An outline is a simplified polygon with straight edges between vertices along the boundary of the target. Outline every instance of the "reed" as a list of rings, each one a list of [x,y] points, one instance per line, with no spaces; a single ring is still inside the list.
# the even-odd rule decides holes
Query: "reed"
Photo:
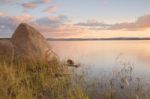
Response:
[[[23,61],[7,61],[6,59],[2,58],[0,60],[0,99],[150,99],[150,89],[149,85],[146,85],[146,90],[144,86],[143,88],[142,80],[141,78],[133,76],[134,69],[132,65],[132,64],[127,63],[123,63],[123,64],[122,68],[118,71],[112,72],[111,76],[109,77],[105,76],[100,78],[99,80],[96,78],[90,79],[90,80],[86,77],[84,72],[81,74],[74,72],[70,75],[65,75],[64,73],[64,69],[67,69],[66,68],[63,63],[57,61],[49,62],[51,63],[43,62],[36,62],[27,63]]]

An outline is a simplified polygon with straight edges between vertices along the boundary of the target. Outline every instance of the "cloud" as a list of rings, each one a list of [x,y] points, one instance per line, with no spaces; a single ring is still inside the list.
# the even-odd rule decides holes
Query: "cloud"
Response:
[[[36,8],[37,6],[37,4],[35,3],[31,2],[29,3],[25,3],[21,5],[25,8]]]
[[[7,15],[3,12],[0,12],[0,16],[2,16]]]
[[[143,16],[142,16],[138,18],[135,22],[128,22],[120,23],[112,25],[109,29],[116,30],[120,29],[129,30],[141,30],[145,29],[150,28],[150,14],[148,14]]]
[[[57,37],[55,38],[60,37],[66,37],[74,35],[77,35],[81,33],[81,29],[80,29],[77,27],[73,25],[66,24],[58,27],[52,27],[45,25],[36,24],[32,24],[32,26],[33,26],[37,29],[47,37]]]
[[[43,12],[52,13],[58,10],[58,6],[54,5],[56,6],[50,6],[44,10],[43,11]]]
[[[38,4],[48,3],[53,0],[36,0],[32,2]]]
[[[1,36],[8,37],[11,35],[12,31],[14,31],[14,29],[15,29],[17,25],[17,21],[10,17],[6,16],[0,16],[0,38]]]
[[[0,3],[5,3],[12,2],[12,0],[0,0]]]
[[[111,26],[110,24],[107,24],[103,22],[100,22],[96,20],[88,20],[85,22],[81,22],[74,25],[90,28],[95,29],[99,28],[97,29],[102,28],[104,29],[107,28]]]
[[[7,4],[8,5],[12,5],[17,4],[18,0],[0,0],[0,5]]]
[[[31,15],[26,13],[18,16],[9,16],[5,14],[2,12],[0,12],[0,36],[5,36],[6,33],[6,36],[11,36],[11,35],[19,24],[20,23],[25,22],[33,26],[37,29],[47,37],[74,37],[75,35],[79,35],[77,36],[80,37],[83,35],[87,35],[89,36],[95,33],[95,35],[99,29],[100,30],[111,30],[111,32],[113,32],[112,30],[132,30],[142,30],[150,27],[150,15],[145,15],[140,17],[134,22],[127,22],[116,24],[108,24],[104,22],[100,22],[95,20],[89,20],[85,22],[80,22],[76,24],[73,24],[68,17],[64,15],[54,16],[43,17],[36,19]],[[106,34],[106,33],[108,32],[103,33]],[[96,29],[97,31],[95,31]],[[117,31],[113,31],[115,32]],[[123,33],[125,33],[124,31]]]
[[[58,27],[64,24],[68,21],[69,21],[68,17],[64,16],[65,15],[61,15],[59,16],[52,16],[40,18],[36,20],[36,23],[42,25],[46,25],[50,27]]]
[[[48,3],[52,0],[43,0],[44,3]]]
[[[28,14],[23,14],[23,15],[10,17],[13,19],[17,21],[18,22],[28,22],[32,21],[33,17],[32,15]]]
[[[70,24],[70,20],[67,16],[61,15],[57,16],[52,16],[40,18],[30,24],[33,26],[37,29],[47,37],[65,37],[74,35],[78,35],[83,29],[81,29],[77,27],[72,24]]]
[[[65,24],[68,22],[69,22],[69,21],[68,17],[64,16],[65,15],[53,16],[45,17],[34,20],[33,21],[34,17],[29,14],[22,14],[24,15],[16,16],[10,16],[4,15],[0,16],[0,36],[6,36],[4,37],[8,36],[7,37],[9,36],[10,37],[18,25],[23,22],[27,23],[37,28],[41,33],[46,34],[46,36],[51,35],[51,36],[58,35],[60,36],[64,34],[65,33],[67,33],[74,30],[75,32],[75,29],[73,29],[73,26]]]
[[[35,0],[31,2],[24,3],[21,5],[25,8],[32,8],[30,9],[38,7],[38,5],[42,4],[46,4],[50,2],[52,0]]]
[[[141,30],[145,29],[150,28],[150,14],[148,14],[143,16],[136,18],[138,19],[134,22],[127,22],[112,24],[108,24],[104,22],[100,22],[95,20],[89,20],[86,22],[82,22],[75,24],[75,25],[91,29],[98,30],[126,30],[131,31],[135,30],[133,31]]]
[[[19,23],[23,22],[30,23],[33,17],[31,15],[27,14],[24,14],[20,16],[13,16],[1,15],[0,18],[0,35],[7,36],[8,37],[9,36],[10,37],[12,33],[13,33],[15,29],[19,24]]]

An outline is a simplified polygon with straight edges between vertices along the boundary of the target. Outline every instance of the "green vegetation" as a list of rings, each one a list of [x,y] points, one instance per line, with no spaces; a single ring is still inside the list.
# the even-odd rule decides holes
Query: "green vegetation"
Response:
[[[94,79],[88,79],[84,73],[82,74],[73,73],[72,75],[66,75],[65,76],[64,71],[66,68],[63,64],[57,61],[54,61],[49,63],[45,62],[31,63],[27,63],[24,61],[18,61],[12,62],[4,60],[6,59],[1,58],[0,63],[0,99],[150,99],[150,95],[149,90],[147,90],[143,87],[141,82],[142,82],[140,78],[134,78],[132,72],[133,74],[133,67],[131,64],[127,63],[123,63],[123,68],[122,68],[117,72],[113,72],[111,76],[109,77],[103,77],[101,76],[100,80]],[[148,86],[145,86],[149,89]]]

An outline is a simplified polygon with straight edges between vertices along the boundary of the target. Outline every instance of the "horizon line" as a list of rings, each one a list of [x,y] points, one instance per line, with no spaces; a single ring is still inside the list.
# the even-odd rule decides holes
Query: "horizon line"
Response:
[[[90,40],[150,40],[150,37],[111,37],[107,38],[46,38],[46,40],[51,41],[75,41],[79,40],[83,41]],[[0,40],[7,39],[8,40],[12,38],[1,38],[0,36]]]

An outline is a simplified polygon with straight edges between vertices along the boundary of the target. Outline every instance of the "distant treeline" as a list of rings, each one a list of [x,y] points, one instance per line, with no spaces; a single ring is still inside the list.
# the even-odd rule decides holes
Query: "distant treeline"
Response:
[[[143,38],[129,37],[118,37],[114,38],[47,38],[47,40],[52,41],[94,41],[107,40],[150,40],[150,38]],[[0,38],[0,40],[10,40],[10,38]]]
[[[94,41],[107,40],[150,40],[150,38],[126,38],[118,37],[116,38],[49,38],[46,40],[53,41]]]

